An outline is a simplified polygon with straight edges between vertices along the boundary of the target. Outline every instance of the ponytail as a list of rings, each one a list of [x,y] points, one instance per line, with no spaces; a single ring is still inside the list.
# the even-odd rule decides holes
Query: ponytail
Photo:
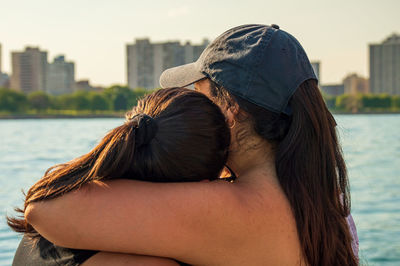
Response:
[[[89,173],[89,176],[105,178],[109,179],[118,177],[119,178],[133,178],[129,176],[133,171],[135,151],[140,148],[150,143],[156,135],[158,128],[156,121],[151,117],[145,114],[137,114],[130,119],[123,125],[115,129],[106,146],[95,161]]]

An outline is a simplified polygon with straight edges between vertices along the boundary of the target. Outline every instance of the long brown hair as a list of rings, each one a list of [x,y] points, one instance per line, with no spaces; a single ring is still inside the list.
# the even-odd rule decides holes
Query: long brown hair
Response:
[[[346,166],[343,157],[336,131],[336,123],[332,115],[327,108],[315,80],[308,80],[301,84],[292,97],[289,104],[293,114],[290,116],[269,111],[232,94],[226,89],[211,81],[211,93],[219,103],[231,105],[236,102],[240,108],[239,116],[244,115],[251,119],[256,133],[275,145],[276,167],[279,182],[289,201],[296,220],[297,230],[303,254],[310,265],[359,265],[353,253],[351,245],[352,240],[346,219],[350,212],[350,198]]]
[[[157,182],[170,182],[199,181],[206,178],[211,179],[217,179],[226,161],[230,140],[230,133],[220,108],[204,95],[192,90],[179,88],[158,90],[139,101],[137,106],[131,111],[126,114],[126,123],[110,131],[92,151],[67,163],[54,166],[48,170],[44,175],[27,193],[24,208],[16,210],[23,214],[28,204],[37,201],[55,198],[78,188],[91,181],[118,178],[124,178]],[[25,233],[31,237],[39,236],[32,226],[28,224],[24,218],[8,218],[8,225],[17,232]]]

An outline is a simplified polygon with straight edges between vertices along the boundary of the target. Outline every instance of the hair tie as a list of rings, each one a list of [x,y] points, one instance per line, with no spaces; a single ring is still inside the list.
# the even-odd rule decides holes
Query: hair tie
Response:
[[[158,130],[158,127],[156,122],[151,116],[144,114],[138,114],[134,116],[133,116],[130,120],[135,128],[135,144],[137,148],[147,144],[154,138]]]

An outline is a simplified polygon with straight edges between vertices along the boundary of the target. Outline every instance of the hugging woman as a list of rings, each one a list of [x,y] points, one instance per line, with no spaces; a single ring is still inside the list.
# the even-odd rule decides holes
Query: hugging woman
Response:
[[[230,139],[230,134],[223,115],[219,108],[204,95],[195,91],[181,88],[159,90],[138,101],[138,105],[126,114],[126,123],[110,131],[92,151],[70,162],[52,167],[45,174],[28,192],[26,196],[25,207],[30,203],[59,197],[66,193],[73,191],[90,182],[98,182],[115,178],[121,178],[157,182],[190,182],[201,181],[205,176],[210,180],[216,180],[220,175],[227,158]],[[132,263],[142,262],[147,265],[153,263],[165,265],[177,264],[166,259],[91,251],[62,248],[54,245],[41,236],[24,219],[8,218],[9,225],[16,231],[26,234],[16,253],[13,265],[81,265],[95,265],[100,262],[102,266],[107,260],[111,260],[111,265],[116,265],[121,261]]]
[[[335,119],[326,107],[318,86],[318,82],[304,49],[295,38],[275,25],[244,25],[230,29],[222,34],[207,47],[196,62],[167,70],[161,76],[160,83],[163,88],[184,87],[191,84],[220,107],[230,128],[231,140],[227,165],[238,176],[233,183],[217,182],[154,183],[131,180],[106,180],[102,183],[92,182],[71,193],[67,193],[55,199],[27,203],[24,215],[28,222],[42,235],[54,243],[66,247],[172,258],[192,265],[358,265],[358,241],[350,214],[350,197],[346,167],[337,135]]]

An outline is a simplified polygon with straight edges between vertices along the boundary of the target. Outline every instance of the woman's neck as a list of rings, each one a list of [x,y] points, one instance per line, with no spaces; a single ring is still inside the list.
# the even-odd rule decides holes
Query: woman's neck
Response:
[[[259,172],[261,171],[272,178],[276,179],[275,162],[275,156],[273,148],[271,144],[257,136],[252,136],[247,138],[246,137],[246,142],[238,144],[238,143],[232,145],[228,160],[227,165],[231,168],[238,178],[237,182],[247,182],[248,174],[252,172]]]

